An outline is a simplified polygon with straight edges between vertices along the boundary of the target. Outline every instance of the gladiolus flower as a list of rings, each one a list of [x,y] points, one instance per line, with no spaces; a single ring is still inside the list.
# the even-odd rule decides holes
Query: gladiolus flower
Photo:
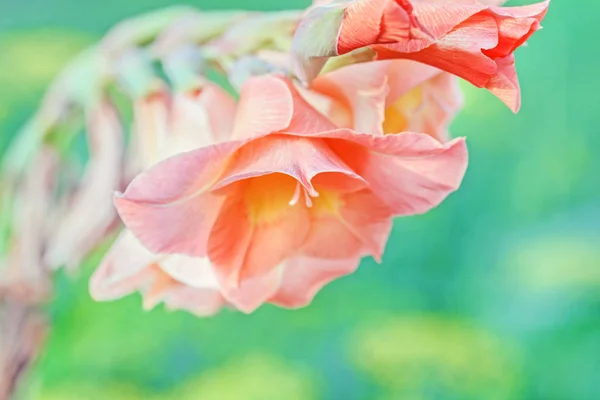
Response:
[[[154,253],[208,257],[225,300],[247,313],[267,301],[286,307],[305,306],[323,285],[355,270],[361,257],[368,254],[380,259],[389,234],[392,217],[422,213],[436,206],[460,185],[467,163],[466,147],[462,137],[443,144],[425,134],[411,133],[381,136],[339,129],[305,102],[287,79],[276,76],[250,77],[242,89],[231,140],[177,155],[157,164],[136,177],[123,194],[116,196],[115,204],[124,223],[144,246]],[[242,297],[235,294],[252,285],[260,286],[261,290],[247,290]]]
[[[481,88],[486,88],[516,112],[520,106],[520,91],[514,63],[513,52],[527,40],[538,29],[548,7],[548,1],[526,6],[514,7],[490,6],[474,0],[445,1],[441,0],[355,0],[318,6],[310,10],[300,24],[294,38],[293,47],[296,74],[303,80],[310,82],[317,76],[329,57],[348,54],[354,51],[367,48],[376,60],[393,59],[409,59],[433,66],[458,76]]]
[[[352,65],[318,76],[313,83],[311,90],[301,90],[302,94],[313,106],[326,115],[339,127],[351,128],[359,132],[370,132],[374,134],[388,134],[408,131],[425,133],[443,142],[449,140],[448,125],[462,106],[462,96],[456,77],[432,67],[409,60],[394,60]],[[327,98],[316,97],[315,92]]]

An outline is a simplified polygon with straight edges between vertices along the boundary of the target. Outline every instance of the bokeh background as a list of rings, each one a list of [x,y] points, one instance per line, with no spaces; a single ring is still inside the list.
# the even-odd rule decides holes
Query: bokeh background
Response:
[[[467,135],[471,162],[462,188],[439,207],[426,215],[397,220],[381,266],[367,258],[357,273],[329,285],[306,309],[291,311],[266,306],[249,316],[226,310],[211,319],[198,319],[183,312],[142,311],[138,295],[112,303],[94,303],[87,292],[87,281],[102,252],[91,257],[77,276],[57,275],[57,295],[49,307],[52,329],[45,351],[25,383],[26,399],[51,400],[199,399],[204,400],[422,399],[451,400],[600,400],[600,77],[597,31],[600,2],[593,0],[553,0],[544,28],[516,53],[524,100],[521,112],[516,116],[487,92],[464,85],[466,106],[451,128],[455,136]],[[112,25],[125,18],[174,3],[169,0],[86,1],[72,0],[0,0],[0,154],[37,104],[48,82],[74,54],[100,38]],[[307,6],[308,0],[198,0],[187,3],[204,8],[239,8],[269,10]],[[508,5],[526,4],[521,0]]]

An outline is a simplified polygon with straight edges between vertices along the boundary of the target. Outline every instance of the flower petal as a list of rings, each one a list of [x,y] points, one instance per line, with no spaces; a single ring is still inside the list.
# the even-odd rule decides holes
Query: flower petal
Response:
[[[311,139],[307,137],[296,137],[288,135],[270,135],[266,137],[257,139],[245,145],[237,151],[234,159],[223,174],[221,180],[213,186],[213,191],[244,179],[276,173],[287,175],[301,183],[313,196],[317,195],[311,181],[315,176],[325,173],[339,173],[347,176],[356,181],[356,186],[361,187],[366,185],[362,179],[353,171],[320,139]]]
[[[449,140],[448,128],[452,120],[463,104],[463,97],[456,77],[448,73],[438,71],[430,78],[397,97],[393,103],[386,108],[385,118],[383,127],[384,133],[396,133],[406,131],[425,133],[442,142]]]
[[[240,195],[229,194],[211,232],[208,245],[208,255],[224,287],[230,286],[237,287],[242,280],[266,274],[278,265],[293,252],[297,250],[304,241],[309,229],[309,221],[307,211],[303,204],[290,205],[288,200],[292,198],[295,180],[274,174],[243,183]]]
[[[392,226],[392,214],[388,206],[367,189],[344,194],[332,193],[324,193],[315,203],[314,210],[311,210],[311,228],[301,251],[305,255],[321,259],[342,259],[359,258],[366,254],[371,254],[375,259],[380,260]]]
[[[148,271],[152,265],[160,260],[160,256],[154,254],[147,250],[133,235],[130,231],[124,230],[115,241],[91,277],[89,287],[92,298],[97,301],[115,300],[141,289],[154,273]]]
[[[281,283],[282,273],[282,266],[280,265],[261,276],[245,279],[240,282],[239,287],[224,286],[222,290],[223,296],[237,309],[245,313],[250,313],[269,300],[278,289]]]
[[[330,73],[318,77],[313,83],[312,89],[337,99],[351,111],[353,122],[350,127],[356,131],[375,134],[382,134],[382,125],[384,118],[385,103],[389,90],[387,75],[390,68],[391,62],[383,62],[379,63],[367,63],[354,65],[336,70]]]
[[[195,143],[193,147],[182,147],[183,151],[227,140],[231,137],[237,104],[234,98],[216,84],[208,83],[194,92],[178,94],[174,97],[171,134],[175,137],[204,139],[204,141]]]
[[[343,276],[353,273],[358,267],[360,260],[359,258],[345,259],[323,259],[301,256],[293,258],[286,262],[280,289],[277,292],[274,296],[269,299],[269,302],[287,308],[298,308],[306,306],[311,302],[318,291],[324,286],[334,280]]]
[[[125,224],[148,249],[156,253],[178,253],[200,257],[206,255],[206,246],[209,232],[216,218],[223,200],[220,196],[208,193],[208,189],[224,168],[228,156],[240,145],[236,142],[226,142],[174,156],[154,166],[136,177],[131,183],[124,194],[115,196],[115,204],[119,213]]]
[[[232,138],[237,139],[244,139],[262,136],[266,134],[283,131],[302,133],[315,132],[332,129],[334,125],[304,101],[290,85],[290,83],[278,76],[269,75],[249,78],[243,86],[234,125]]]
[[[457,138],[443,145],[428,135],[408,132],[397,135],[375,136],[355,133],[346,129],[321,133],[323,137],[343,139],[330,141],[330,145],[350,167],[368,182],[371,190],[389,206],[393,214],[398,216],[424,213],[440,204],[448,195],[459,187],[467,167],[467,153],[464,138]]]
[[[185,285],[196,288],[213,289],[218,289],[219,285],[208,257],[192,257],[176,254],[172,254],[164,256],[158,265],[160,269],[177,281]]]

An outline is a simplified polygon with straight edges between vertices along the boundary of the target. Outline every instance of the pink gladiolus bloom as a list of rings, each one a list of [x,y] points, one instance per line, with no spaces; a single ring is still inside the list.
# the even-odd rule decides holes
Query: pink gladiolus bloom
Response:
[[[313,83],[311,90],[326,96],[329,101],[317,98],[307,91],[301,91],[308,101],[320,111],[329,117],[339,127],[347,127],[359,132],[370,132],[376,134],[385,134],[409,131],[426,133],[443,142],[449,140],[448,125],[464,103],[456,77],[432,67],[409,60],[394,60],[351,65],[317,77]]]
[[[550,1],[519,7],[502,7],[484,4],[475,0],[355,0],[314,7],[304,18],[295,35],[293,46],[296,73],[303,80],[312,81],[329,57],[347,54],[359,49],[371,52],[374,59],[410,59],[433,66],[465,79],[477,87],[486,88],[516,112],[520,106],[520,90],[515,68],[513,52],[524,43],[539,28]],[[499,2],[489,1],[487,3],[494,4]]]
[[[137,291],[142,292],[145,308],[149,309],[162,302],[170,309],[184,309],[198,316],[212,315],[218,311],[224,303],[209,262],[206,258],[197,258],[174,255],[154,254],[148,250],[126,229],[117,239],[92,277],[89,290],[95,300],[113,300]],[[173,154],[225,140],[230,132],[236,105],[234,100],[216,85],[208,84],[197,92],[177,93],[171,99],[167,93],[160,92],[138,101],[134,106],[135,116],[133,155],[134,168],[143,169]]]
[[[425,134],[413,133],[379,136],[340,129],[306,103],[287,79],[276,76],[251,77],[242,88],[231,140],[177,155],[155,165],[135,178],[124,193],[116,197],[115,204],[125,224],[144,246],[154,253],[208,257],[223,295],[227,301],[247,313],[267,301],[284,307],[299,307],[308,304],[319,289],[330,281],[355,271],[361,257],[369,254],[380,260],[390,231],[392,217],[422,213],[436,206],[450,193],[458,188],[467,165],[466,147],[462,137],[443,144]]]

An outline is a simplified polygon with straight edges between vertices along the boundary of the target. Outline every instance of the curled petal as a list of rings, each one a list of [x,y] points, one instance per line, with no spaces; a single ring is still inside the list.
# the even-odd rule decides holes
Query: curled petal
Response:
[[[358,267],[360,260],[359,258],[345,259],[323,259],[301,256],[290,259],[286,262],[280,288],[274,296],[269,299],[269,302],[287,308],[298,308],[306,306],[311,302],[318,291],[324,286],[334,280],[346,275],[353,273]]]
[[[235,159],[229,165],[219,182],[214,185],[214,190],[244,179],[276,173],[287,175],[299,182],[314,196],[318,195],[313,186],[312,181],[315,176],[325,173],[340,173],[353,179],[357,188],[367,184],[353,171],[321,140],[314,140],[304,137],[297,137],[286,135],[270,135],[266,137],[257,139],[245,145],[237,151]]]

